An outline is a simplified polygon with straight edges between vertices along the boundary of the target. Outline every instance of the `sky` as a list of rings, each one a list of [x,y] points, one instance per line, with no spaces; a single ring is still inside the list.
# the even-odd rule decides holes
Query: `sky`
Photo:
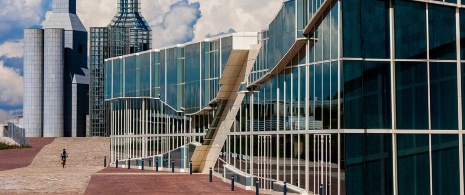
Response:
[[[152,48],[159,48],[182,43],[202,40],[206,38],[233,32],[254,32],[264,30],[277,14],[282,5],[283,0],[141,0],[142,8],[141,12],[153,30],[153,43]],[[7,119],[22,113],[23,95],[23,28],[39,27],[51,13],[52,0],[0,0],[0,121]],[[77,0],[77,14],[86,28],[93,27],[100,27],[108,25],[116,12],[117,0]]]

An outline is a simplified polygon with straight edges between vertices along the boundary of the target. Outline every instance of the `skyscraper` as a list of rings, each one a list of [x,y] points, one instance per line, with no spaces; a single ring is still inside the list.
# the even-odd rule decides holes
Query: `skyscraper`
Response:
[[[139,0],[118,0],[118,12],[107,27],[90,27],[90,97],[89,101],[90,107],[90,130],[91,136],[109,136],[106,116],[107,110],[104,101],[104,59],[147,50],[151,48],[151,29],[141,14],[141,5]]]
[[[53,10],[51,16],[44,22],[43,29],[24,29],[24,125],[27,137],[61,137],[66,136],[70,137],[85,136],[85,117],[88,113],[88,102],[86,101],[88,94],[87,43],[87,31],[76,14],[76,0],[53,0]]]

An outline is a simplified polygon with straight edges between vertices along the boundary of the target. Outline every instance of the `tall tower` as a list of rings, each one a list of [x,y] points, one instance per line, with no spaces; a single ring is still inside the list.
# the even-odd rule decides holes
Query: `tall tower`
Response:
[[[90,87],[89,89],[90,93],[89,101],[90,107],[90,136],[109,136],[108,123],[108,106],[104,101],[104,59],[147,50],[151,48],[152,31],[141,13],[141,5],[139,0],[118,0],[118,12],[107,27],[90,27]]]
[[[42,137],[43,133],[43,95],[44,59],[44,33],[43,29],[24,29],[24,87],[23,110],[23,122],[26,133],[26,137]]]
[[[88,102],[86,101],[88,94],[87,43],[87,31],[76,14],[76,0],[54,0],[52,13],[50,17],[44,22],[43,29],[25,29],[25,44],[24,53],[25,57],[24,61],[25,65],[25,81],[24,89],[25,93],[24,104],[24,122],[27,136],[36,137],[61,137],[66,136],[70,137],[85,136],[85,117],[88,113]]]

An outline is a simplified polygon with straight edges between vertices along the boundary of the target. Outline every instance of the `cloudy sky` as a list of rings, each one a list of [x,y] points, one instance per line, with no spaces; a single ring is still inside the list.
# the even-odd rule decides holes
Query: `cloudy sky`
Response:
[[[153,29],[153,48],[157,48],[192,41],[199,41],[212,36],[229,32],[258,31],[265,29],[279,10],[283,0],[142,0],[142,14]],[[23,83],[23,28],[38,27],[50,15],[52,0],[0,0],[0,121],[22,113]],[[97,26],[106,26],[116,13],[116,0],[77,0],[77,13],[86,28]]]

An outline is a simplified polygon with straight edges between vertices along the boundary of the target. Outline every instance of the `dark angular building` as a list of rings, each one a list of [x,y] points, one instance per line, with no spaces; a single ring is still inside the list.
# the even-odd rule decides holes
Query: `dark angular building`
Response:
[[[89,107],[90,111],[89,122],[89,128],[88,136],[109,136],[108,123],[108,108],[105,104],[104,99],[104,59],[147,50],[151,49],[151,44],[152,34],[151,29],[141,14],[141,5],[139,0],[118,0],[118,12],[107,27],[90,27],[90,86]]]

